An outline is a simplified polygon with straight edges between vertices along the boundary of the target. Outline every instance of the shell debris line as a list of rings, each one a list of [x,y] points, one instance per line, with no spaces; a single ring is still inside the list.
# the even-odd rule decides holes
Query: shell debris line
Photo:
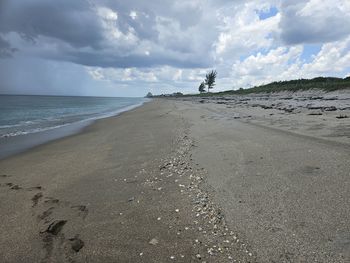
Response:
[[[254,254],[248,246],[238,238],[238,234],[230,230],[226,224],[224,215],[222,211],[212,200],[211,195],[205,182],[206,174],[205,170],[194,165],[191,156],[191,148],[195,146],[195,142],[188,136],[189,132],[188,130],[174,142],[176,149],[172,155],[163,159],[163,163],[159,168],[160,174],[149,180],[145,183],[157,190],[161,181],[171,178],[181,194],[187,196],[192,204],[191,211],[185,211],[180,207],[173,208],[174,214],[185,213],[190,213],[192,220],[192,224],[184,227],[184,231],[194,229],[198,235],[193,237],[192,247],[198,252],[191,256],[194,260],[200,262],[255,262]],[[170,259],[176,261],[177,257],[174,251],[174,255],[169,255]],[[198,251],[205,251],[206,253],[200,253]],[[180,235],[180,231],[175,234]]]

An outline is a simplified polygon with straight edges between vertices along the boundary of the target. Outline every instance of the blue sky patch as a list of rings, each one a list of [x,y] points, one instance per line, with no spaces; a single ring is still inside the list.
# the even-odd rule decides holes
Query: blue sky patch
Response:
[[[301,59],[307,62],[311,61],[313,55],[317,55],[320,51],[322,46],[321,44],[305,44],[303,47],[303,52],[301,56]]]
[[[259,16],[260,21],[261,20],[264,20],[277,15],[278,11],[279,10],[275,7],[271,7],[269,10],[265,11],[259,11],[257,12]]]

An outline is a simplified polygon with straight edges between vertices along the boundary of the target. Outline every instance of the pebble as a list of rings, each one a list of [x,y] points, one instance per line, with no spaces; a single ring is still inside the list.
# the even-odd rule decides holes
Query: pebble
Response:
[[[154,238],[150,240],[149,243],[149,244],[153,245],[157,245],[159,243],[157,239],[155,238]]]

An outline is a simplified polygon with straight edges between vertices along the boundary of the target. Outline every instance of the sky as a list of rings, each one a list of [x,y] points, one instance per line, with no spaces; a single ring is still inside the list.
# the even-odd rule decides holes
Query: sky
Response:
[[[350,0],[344,0],[148,0],[54,0],[0,0],[0,94],[28,94],[106,96],[143,96],[149,92],[156,94],[179,92],[195,93],[208,70],[216,69],[218,73],[217,84],[213,91],[246,88],[275,81],[322,76],[346,77],[350,75]]]

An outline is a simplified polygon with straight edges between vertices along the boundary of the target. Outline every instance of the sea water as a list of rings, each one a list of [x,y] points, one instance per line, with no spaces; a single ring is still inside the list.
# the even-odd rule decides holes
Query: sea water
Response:
[[[146,100],[143,98],[115,98],[93,97],[71,97],[49,96],[16,96],[0,95],[0,138],[18,136],[45,131],[73,124],[115,115],[122,112],[142,104]]]

